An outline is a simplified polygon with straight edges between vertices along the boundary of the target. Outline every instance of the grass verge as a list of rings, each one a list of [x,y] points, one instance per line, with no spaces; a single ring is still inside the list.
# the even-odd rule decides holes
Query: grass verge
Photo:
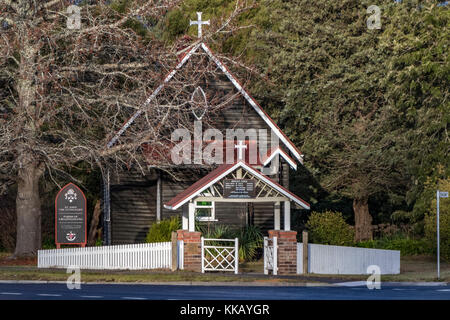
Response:
[[[239,275],[220,273],[207,273],[205,274],[181,271],[172,272],[163,270],[141,271],[104,271],[82,270],[81,275],[82,282],[127,282],[140,283],[163,282],[257,282],[262,283],[281,282],[299,282],[297,283],[307,282],[307,280],[302,278],[293,279],[281,278],[271,276],[243,274]],[[31,280],[54,281],[66,281],[69,275],[67,274],[65,269],[38,269],[34,267],[10,266],[6,267],[0,267],[0,280]]]
[[[319,283],[351,281],[367,281],[367,275],[327,275],[315,274],[288,276],[271,276],[263,275],[263,261],[243,263],[239,266],[241,274],[237,275],[230,273],[205,273],[205,274],[182,271],[173,272],[165,270],[121,271],[104,271],[82,270],[82,282],[129,282],[140,283],[163,282],[231,282],[282,283],[297,283],[314,282]],[[409,281],[413,282],[428,281],[436,281],[436,259],[428,256],[410,256],[401,258],[401,273],[397,275],[381,275],[381,281],[391,281],[398,282]],[[32,280],[55,281],[66,281],[68,277],[65,269],[38,269],[35,264],[30,264],[28,260],[25,265],[13,265],[10,260],[7,265],[0,263],[0,280]],[[439,281],[450,282],[450,263],[441,262],[441,277]],[[4,259],[9,255],[1,253],[0,260]]]

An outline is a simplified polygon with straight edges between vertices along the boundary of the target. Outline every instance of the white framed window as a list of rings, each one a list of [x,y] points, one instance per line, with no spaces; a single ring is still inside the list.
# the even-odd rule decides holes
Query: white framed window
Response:
[[[215,217],[215,203],[211,201],[195,201],[195,216],[197,221],[218,221]]]

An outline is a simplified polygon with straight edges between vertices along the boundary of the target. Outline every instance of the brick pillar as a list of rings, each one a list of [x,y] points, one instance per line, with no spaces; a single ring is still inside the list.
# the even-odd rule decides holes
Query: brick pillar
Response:
[[[199,272],[201,272],[201,232],[190,232],[187,230],[177,230],[177,240],[184,240],[184,270]]]
[[[295,231],[269,230],[269,238],[277,237],[278,249],[278,254],[277,258],[278,262],[278,275],[293,275],[297,274],[297,242],[296,238],[297,232]]]

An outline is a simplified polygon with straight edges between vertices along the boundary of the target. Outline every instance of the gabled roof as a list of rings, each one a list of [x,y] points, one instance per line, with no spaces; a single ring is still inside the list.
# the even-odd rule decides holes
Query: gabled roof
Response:
[[[310,205],[305,201],[282,186],[273,180],[252,167],[248,163],[241,161],[234,164],[224,164],[220,166],[173,198],[163,206],[166,208],[172,210],[176,210],[189,201],[197,196],[205,190],[206,190],[219,181],[237,169],[242,168],[250,173],[279,192],[305,209],[310,209]]]
[[[108,148],[112,147],[120,137],[135,120],[138,117],[142,114],[143,110],[160,92],[164,87],[173,77],[176,73],[197,50],[201,47],[206,53],[224,73],[237,89],[260,116],[273,131],[299,162],[303,164],[303,161],[301,153],[270,117],[247,91],[242,86],[234,76],[220,60],[214,55],[209,47],[205,43],[200,42],[193,47],[181,60],[175,68],[165,77],[163,81],[147,99],[142,108],[135,112],[132,116],[122,127],[107,144]]]
[[[271,162],[276,155],[279,155],[285,159],[291,167],[295,170],[297,170],[297,165],[295,162],[295,160],[290,157],[284,150],[279,147],[278,147],[269,151],[267,155],[263,160],[263,165],[266,166]]]

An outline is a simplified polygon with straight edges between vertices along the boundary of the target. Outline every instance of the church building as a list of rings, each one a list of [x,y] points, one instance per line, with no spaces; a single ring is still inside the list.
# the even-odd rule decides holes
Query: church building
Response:
[[[182,229],[193,233],[196,223],[222,224],[237,228],[250,224],[258,226],[265,234],[270,230],[290,230],[291,207],[309,210],[309,204],[289,189],[289,173],[303,163],[302,154],[226,66],[201,38],[201,26],[203,21],[194,22],[199,27],[199,39],[188,46],[180,55],[176,66],[166,76],[147,100],[155,104],[173,104],[174,96],[182,107],[169,116],[174,126],[166,130],[166,139],[159,145],[146,145],[141,148],[147,160],[145,174],[135,168],[128,168],[116,174],[112,172],[104,186],[103,210],[106,244],[143,243],[150,226],[158,221],[177,215],[182,216]],[[112,147],[144,113],[138,110],[111,139],[107,147]]]

